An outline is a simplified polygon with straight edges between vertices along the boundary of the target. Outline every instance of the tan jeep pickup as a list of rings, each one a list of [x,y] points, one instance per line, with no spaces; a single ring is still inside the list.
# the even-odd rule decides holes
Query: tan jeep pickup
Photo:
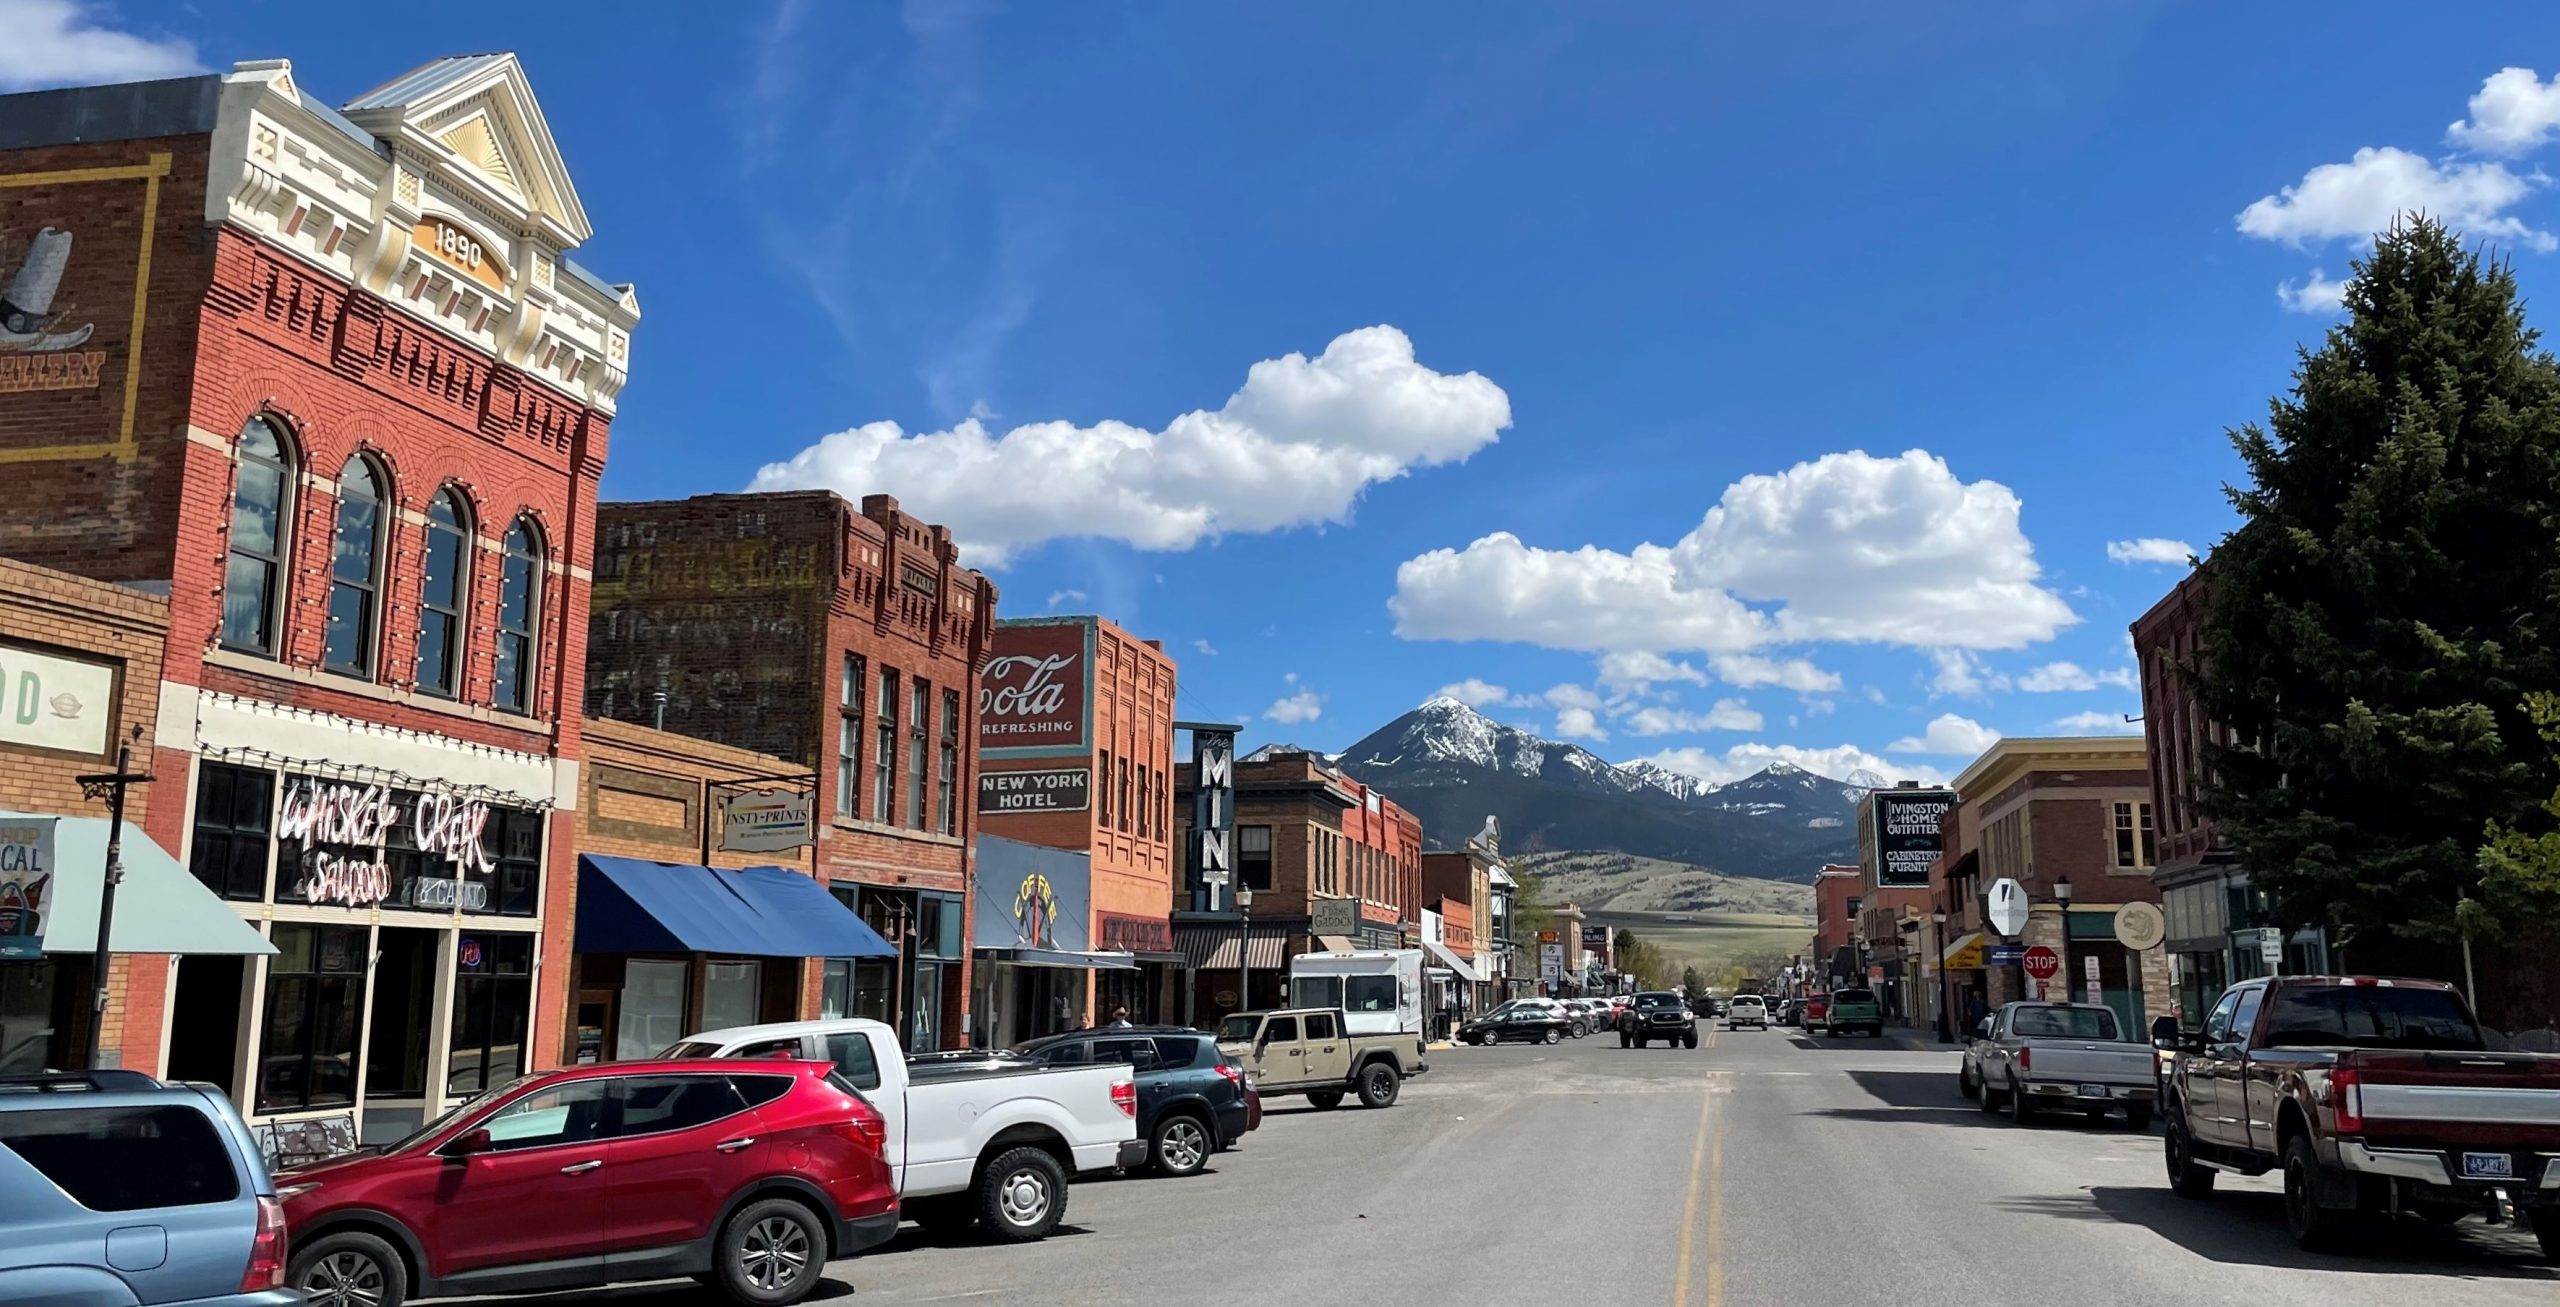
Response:
[[[1248,1083],[1262,1096],[1302,1094],[1318,1107],[1333,1108],[1350,1092],[1366,1107],[1384,1108],[1396,1101],[1403,1078],[1427,1072],[1422,1039],[1411,1033],[1356,1035],[1349,1032],[1341,1009],[1303,1008],[1231,1014],[1222,1021],[1215,1036],[1219,1049],[1243,1066]]]
[[[2280,977],[2247,981],[2226,991],[2199,1030],[2181,1032],[2174,1041],[2163,1148],[2171,1187],[2183,1197],[2207,1197],[2220,1170],[2250,1175],[2282,1170],[2286,1217],[2297,1243],[2309,1250],[2333,1250],[2351,1241],[2364,1218],[2402,1213],[2445,1224],[2475,1213],[2531,1225],[2547,1259],[2560,1260],[2560,1055],[2493,1051],[2458,992],[2439,982],[2364,977]]]

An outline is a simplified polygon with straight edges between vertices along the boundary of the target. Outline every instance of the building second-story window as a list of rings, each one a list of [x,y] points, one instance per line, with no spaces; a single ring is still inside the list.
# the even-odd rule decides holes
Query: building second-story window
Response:
[[[930,762],[928,755],[931,691],[928,684],[920,677],[914,680],[914,696],[909,725],[910,744],[907,825],[918,830],[926,829],[926,799]]]
[[[873,821],[883,825],[892,824],[895,813],[894,760],[896,751],[899,678],[895,669],[884,667],[879,671],[874,762]]]
[[[1236,827],[1236,868],[1239,885],[1259,891],[1271,889],[1272,885],[1273,849],[1272,828],[1266,824]]]
[[[835,809],[838,814],[849,817],[859,814],[858,793],[861,769],[863,699],[865,691],[865,661],[858,655],[846,654],[842,662],[839,695],[839,730]]]
[[[271,655],[278,650],[277,621],[282,605],[289,520],[287,515],[292,477],[291,458],[277,429],[264,418],[251,418],[240,434],[224,586],[221,643],[238,650]]]
[[[1153,806],[1150,769],[1143,763],[1138,766],[1136,787],[1137,801],[1136,834],[1141,840],[1151,836],[1151,817]]]
[[[961,700],[957,691],[946,689],[942,695],[942,727],[939,743],[938,772],[939,782],[936,829],[943,835],[956,835],[956,793],[957,789]]]
[[[1098,765],[1094,783],[1098,789],[1098,819],[1100,828],[1109,828],[1113,822],[1112,788],[1113,782],[1113,756],[1107,749],[1097,754]]]
[[[2156,849],[2152,805],[2146,802],[2118,802],[2114,804],[2115,866],[2120,869],[2148,869],[2156,864]]]
[[[326,632],[324,642],[324,666],[331,671],[369,678],[374,674],[379,608],[381,545],[387,486],[373,461],[360,455],[350,458],[340,475],[332,552]]]
[[[1119,810],[1119,829],[1125,833],[1130,831],[1132,826],[1132,789],[1131,766],[1128,758],[1124,756],[1118,762]]]
[[[518,516],[505,538],[500,591],[493,701],[500,710],[517,713],[531,712],[537,670],[534,650],[542,597],[541,593],[546,551],[538,526],[528,517]]]
[[[442,490],[430,503],[426,528],[416,678],[417,688],[431,694],[452,698],[459,692],[467,576],[474,550],[469,545],[469,519],[456,490]]]

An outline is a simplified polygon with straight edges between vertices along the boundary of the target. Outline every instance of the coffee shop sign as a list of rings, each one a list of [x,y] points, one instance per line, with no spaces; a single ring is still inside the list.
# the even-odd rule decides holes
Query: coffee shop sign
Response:
[[[309,902],[371,907],[392,897],[391,876],[380,854],[391,833],[406,821],[414,847],[451,865],[457,878],[474,872],[487,877],[496,869],[482,841],[490,810],[485,802],[429,793],[412,796],[407,814],[386,786],[297,779],[288,784],[280,812],[278,832],[283,841],[298,841],[304,849],[302,894]]]

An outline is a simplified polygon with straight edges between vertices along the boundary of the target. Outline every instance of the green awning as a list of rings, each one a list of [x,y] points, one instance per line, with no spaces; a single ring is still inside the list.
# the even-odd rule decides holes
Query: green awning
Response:
[[[111,947],[117,953],[196,955],[259,955],[276,953],[274,946],[130,821],[120,840],[124,874],[117,893]],[[0,812],[0,823],[53,821],[53,863],[42,915],[43,950],[50,954],[84,954],[94,952],[109,823],[105,818]]]

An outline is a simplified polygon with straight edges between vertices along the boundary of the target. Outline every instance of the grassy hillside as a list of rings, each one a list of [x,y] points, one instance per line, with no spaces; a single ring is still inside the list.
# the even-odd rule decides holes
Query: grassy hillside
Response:
[[[1769,914],[1810,920],[1814,907],[1811,885],[1727,875],[1705,867],[1624,853],[1602,852],[1531,852],[1513,857],[1512,864],[1538,878],[1540,897],[1549,903],[1571,902],[1585,909],[1647,914],[1670,913]]]
[[[1730,963],[1743,963],[1758,972],[1804,951],[1813,939],[1813,924],[1807,919],[1765,914],[1669,914],[1603,911],[1589,913],[1588,922],[1615,931],[1627,929],[1660,948],[1674,969],[1693,964],[1703,976],[1714,977]]]

